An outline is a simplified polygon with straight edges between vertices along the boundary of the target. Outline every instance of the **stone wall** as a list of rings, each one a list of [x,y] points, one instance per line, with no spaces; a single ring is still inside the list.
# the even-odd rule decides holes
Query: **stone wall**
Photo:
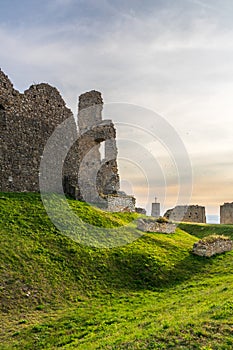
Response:
[[[108,195],[107,198],[107,210],[113,212],[125,212],[123,211],[130,212],[134,212],[135,210],[135,203],[136,201],[134,197],[133,196],[121,195]]]
[[[189,222],[206,223],[205,208],[206,207],[195,205],[191,205],[189,206],[176,206],[175,208],[167,210],[163,217],[165,217],[169,220],[177,222]]]
[[[225,252],[230,251],[233,249],[233,241],[228,238],[223,236],[213,237],[209,236],[211,237],[206,237],[206,239],[201,240],[194,244],[192,252],[196,255],[208,257],[210,257],[216,254],[220,254]]]
[[[140,207],[136,207],[135,210],[136,213],[146,215],[146,209]]]
[[[144,232],[151,232],[170,233],[174,233],[176,228],[176,225],[171,223],[160,223],[155,220],[151,219],[138,219],[137,222],[137,229],[138,229]]]
[[[19,93],[13,86],[8,77],[0,69],[0,116],[1,138],[0,161],[1,166],[0,179],[0,191],[29,192],[39,191],[39,168],[46,142],[60,124],[70,118],[72,127],[68,132],[60,136],[60,141],[64,142],[64,139],[77,140],[69,150],[63,165],[62,174],[57,175],[55,170],[60,159],[60,155],[56,151],[56,143],[54,146],[51,171],[47,180],[47,190],[53,192],[59,191],[63,188],[57,185],[56,176],[60,176],[63,181],[66,192],[78,199],[94,202],[103,194],[116,194],[119,189],[119,178],[117,166],[116,130],[111,120],[102,120],[103,101],[100,93],[94,90],[81,95],[79,99],[78,124],[79,130],[76,125],[74,117],[70,109],[66,107],[65,103],[57,89],[45,83],[33,85],[23,93]],[[105,156],[102,160],[99,150],[101,142],[105,142]]]
[[[220,206],[220,223],[223,224],[233,224],[233,203],[224,203],[224,204]]]
[[[0,185],[0,191],[13,191],[17,192],[28,191],[39,191],[39,183],[38,179],[39,167],[45,144],[52,133],[57,126],[69,117],[73,117],[72,113],[66,106],[62,98],[57,89],[47,84],[43,84],[33,85],[22,94],[15,90],[8,77],[0,70],[0,107],[1,111],[0,115],[1,135],[0,164],[1,162]]]

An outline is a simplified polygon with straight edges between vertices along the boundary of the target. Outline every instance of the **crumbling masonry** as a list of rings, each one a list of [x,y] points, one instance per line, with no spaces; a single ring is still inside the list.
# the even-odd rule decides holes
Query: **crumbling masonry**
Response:
[[[70,118],[73,124],[72,135],[64,135],[64,137],[71,137],[77,140],[70,149],[64,162],[62,176],[65,193],[69,194],[76,198],[90,202],[99,202],[100,197],[106,205],[111,201],[111,210],[114,210],[114,201],[116,201],[118,211],[123,210],[134,210],[134,198],[127,196],[123,200],[118,193],[119,187],[119,179],[117,163],[116,131],[111,120],[102,120],[103,101],[100,93],[96,91],[91,91],[81,95],[79,99],[78,122],[78,129],[71,110],[66,107],[65,103],[57,89],[45,83],[33,85],[23,93],[17,92],[8,78],[0,68],[0,119],[1,137],[0,162],[1,166],[0,179],[0,191],[21,192],[39,192],[39,172],[40,164],[46,142],[60,124]],[[104,141],[105,153],[101,160],[100,145]],[[56,186],[51,183],[50,191],[56,191]],[[112,195],[115,200],[107,197]]]
[[[193,205],[185,206],[179,205],[181,206],[176,206],[175,208],[167,210],[163,217],[165,217],[169,220],[177,222],[191,222],[202,223],[206,223],[205,207],[197,205]]]
[[[224,203],[224,204],[220,206],[220,223],[223,224],[233,224],[233,203]]]

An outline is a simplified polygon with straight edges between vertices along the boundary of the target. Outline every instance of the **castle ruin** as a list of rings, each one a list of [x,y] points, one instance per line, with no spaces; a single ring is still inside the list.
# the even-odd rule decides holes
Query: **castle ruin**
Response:
[[[164,215],[168,220],[178,222],[191,222],[202,223],[206,223],[205,207],[197,205],[188,205],[190,206],[184,205],[179,205],[181,206],[176,206],[175,208],[167,210],[165,214]]]
[[[112,120],[102,120],[103,101],[101,93],[93,90],[85,93],[79,97],[78,112],[78,127],[71,110],[66,105],[58,90],[46,83],[34,84],[22,93],[16,90],[7,76],[0,68],[0,192],[39,192],[39,170],[45,146],[50,137],[59,126],[70,119],[72,127],[64,137],[75,141],[65,157],[61,174],[64,192],[76,199],[92,203],[101,203],[101,207],[113,211],[135,211],[135,199],[131,196],[123,195],[119,190],[120,184],[117,165],[116,131]],[[197,205],[192,206],[178,206],[167,211],[164,216],[170,220],[177,221],[206,223],[205,208]],[[220,224],[233,224],[233,203],[225,203],[220,208]],[[57,192],[61,190],[51,175],[48,191]],[[152,216],[158,217],[160,213],[159,202],[152,203]],[[104,147],[104,155],[99,151],[102,143]],[[52,163],[55,169],[57,158]]]
[[[33,85],[23,93],[15,90],[10,80],[0,68],[0,117],[1,137],[0,162],[1,166],[0,179],[0,192],[39,192],[39,169],[45,146],[49,138],[58,126],[70,118],[72,122],[72,133],[64,136],[76,140],[68,152],[63,165],[62,176],[64,192],[78,199],[93,203],[98,202],[101,197],[108,208],[110,202],[112,211],[128,210],[134,211],[135,205],[135,198],[128,196],[122,197],[119,193],[119,179],[117,163],[116,130],[111,120],[102,120],[103,101],[100,92],[92,91],[83,94],[79,97],[78,116],[78,128],[76,124],[75,119],[70,109],[66,107],[65,103],[57,89],[45,83]],[[103,141],[105,149],[103,158],[100,153],[100,146]],[[51,182],[50,187],[51,192],[56,192],[57,188]],[[110,200],[109,196],[114,196]]]

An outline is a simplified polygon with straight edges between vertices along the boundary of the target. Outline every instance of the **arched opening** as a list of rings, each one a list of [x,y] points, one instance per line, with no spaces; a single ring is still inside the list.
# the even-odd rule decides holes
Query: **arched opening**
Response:
[[[101,161],[103,161],[105,158],[105,141],[104,141],[100,143],[100,148],[99,149]]]

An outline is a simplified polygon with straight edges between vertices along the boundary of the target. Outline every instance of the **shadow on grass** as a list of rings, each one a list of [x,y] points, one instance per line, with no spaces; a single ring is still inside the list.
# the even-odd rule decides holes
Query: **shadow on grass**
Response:
[[[185,223],[181,223],[177,226],[182,230],[183,230],[191,235],[196,237],[198,238],[202,238],[212,234],[223,235],[229,236],[232,240],[233,238],[233,225],[213,224],[199,224]]]
[[[158,240],[151,239],[148,237],[142,237],[150,247],[150,251],[147,252],[145,246],[143,252],[136,249],[130,251],[126,250],[124,253],[116,251],[111,254],[111,285],[119,289],[153,289],[170,288],[178,284],[193,278],[194,275],[201,275],[203,270],[206,270],[207,266],[212,264],[212,262],[215,257],[209,258],[204,258],[193,255],[191,251],[180,248],[167,242],[162,242]],[[153,241],[153,244],[162,248],[166,249],[168,255],[167,260],[156,255],[151,254],[151,244]],[[175,262],[172,256],[176,255]],[[171,257],[168,257],[170,252]]]

